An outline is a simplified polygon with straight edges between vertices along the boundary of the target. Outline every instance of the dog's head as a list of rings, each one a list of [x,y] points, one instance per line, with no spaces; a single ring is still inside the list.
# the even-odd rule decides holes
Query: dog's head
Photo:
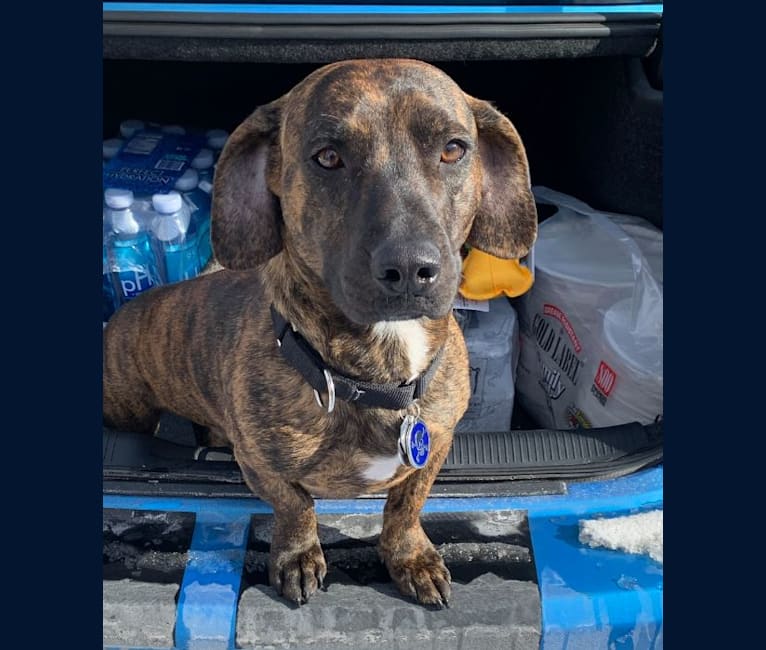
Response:
[[[325,285],[337,307],[357,324],[447,315],[456,296],[461,274],[461,246],[465,243],[504,259],[524,256],[535,240],[537,220],[524,147],[512,123],[488,103],[467,95],[441,70],[420,61],[387,59],[338,62],[316,70],[283,97],[254,111],[231,135],[218,163],[214,187],[212,241],[217,259],[225,268],[244,269],[259,265],[282,250]]]

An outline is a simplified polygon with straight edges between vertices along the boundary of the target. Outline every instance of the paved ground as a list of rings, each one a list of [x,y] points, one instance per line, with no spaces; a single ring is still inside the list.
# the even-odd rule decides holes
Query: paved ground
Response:
[[[540,639],[539,599],[535,584],[502,579],[488,572],[465,584],[454,584],[450,609],[430,610],[402,598],[391,583],[360,585],[330,584],[325,593],[319,593],[305,606],[293,609],[276,599],[271,589],[261,585],[245,590],[240,601],[237,631],[237,643],[244,648],[308,648],[315,650],[342,648],[392,650],[442,650],[538,649]]]
[[[104,580],[103,601],[103,645],[159,647],[172,647],[176,613],[175,596],[178,590],[178,584],[156,584],[127,579],[116,581]]]
[[[287,605],[266,583],[266,565],[272,518],[268,516],[253,517],[237,620],[237,646],[243,648],[276,650],[284,648],[379,650],[495,650],[539,648],[541,623],[539,594],[530,552],[525,517],[516,511],[485,513],[425,515],[424,527],[443,556],[453,576],[452,602],[447,610],[428,609],[398,594],[374,549],[381,517],[368,515],[320,516],[320,537],[330,569],[325,588],[302,607]],[[176,608],[175,602],[185,557],[184,536],[190,532],[189,522],[155,515],[151,520],[105,522],[105,576],[113,579],[104,580],[104,644],[171,647]]]

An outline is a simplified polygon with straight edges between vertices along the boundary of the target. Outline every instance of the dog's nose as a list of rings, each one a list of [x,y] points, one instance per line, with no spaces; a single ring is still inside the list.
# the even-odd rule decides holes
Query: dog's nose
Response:
[[[424,295],[430,292],[438,276],[440,269],[440,253],[436,246],[428,242],[415,245],[389,245],[378,248],[372,255],[372,271],[373,275],[380,285],[388,292],[392,294],[401,294],[409,292],[414,295]]]

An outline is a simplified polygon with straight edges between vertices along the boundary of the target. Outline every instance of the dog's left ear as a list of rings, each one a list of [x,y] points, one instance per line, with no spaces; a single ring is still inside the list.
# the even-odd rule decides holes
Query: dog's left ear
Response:
[[[273,102],[259,107],[237,127],[227,141],[216,167],[212,204],[211,239],[216,260],[224,267],[237,270],[253,268],[266,261],[278,253],[282,247],[281,229],[282,217],[280,202],[272,188],[276,187],[281,161],[278,138],[283,97]]]
[[[482,251],[503,259],[513,259],[523,257],[535,242],[537,231],[537,213],[530,185],[529,167],[523,143],[511,121],[487,102],[466,95],[466,99],[473,112],[479,135],[478,153],[483,167],[482,200],[468,237],[468,243]]]

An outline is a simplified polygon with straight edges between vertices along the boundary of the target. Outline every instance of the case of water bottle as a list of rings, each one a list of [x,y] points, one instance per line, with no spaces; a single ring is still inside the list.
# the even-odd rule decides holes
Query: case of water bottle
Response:
[[[103,146],[104,165],[103,174],[104,199],[103,212],[103,317],[104,323],[123,304],[152,287],[192,279],[201,272],[211,259],[210,214],[214,166],[228,136],[228,132],[218,129],[209,130],[189,129],[176,125],[163,125],[134,120],[124,120],[120,126],[120,137],[105,140]]]

